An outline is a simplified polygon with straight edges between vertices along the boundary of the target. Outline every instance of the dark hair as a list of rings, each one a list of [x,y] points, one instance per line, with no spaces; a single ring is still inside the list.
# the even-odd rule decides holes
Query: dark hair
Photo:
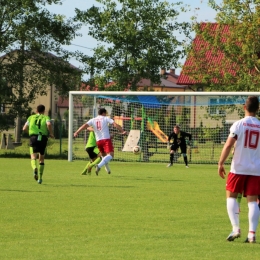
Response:
[[[45,106],[43,105],[38,105],[37,108],[37,112],[42,113],[45,111]]]
[[[180,126],[179,125],[175,125],[174,128],[176,128],[180,129]]]
[[[252,113],[256,113],[259,108],[259,101],[257,96],[249,96],[246,101],[245,103],[246,109],[247,111]]]
[[[107,111],[105,108],[100,108],[98,112],[98,115],[101,115],[105,113],[106,115]]]

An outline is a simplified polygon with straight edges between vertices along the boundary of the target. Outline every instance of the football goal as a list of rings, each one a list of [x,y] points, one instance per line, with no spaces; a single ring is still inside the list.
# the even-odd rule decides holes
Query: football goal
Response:
[[[152,162],[169,163],[169,150],[167,150],[167,141],[168,135],[172,132],[175,125],[179,125],[181,130],[192,134],[192,142],[187,144],[187,153],[189,164],[200,164],[198,163],[217,164],[221,151],[229,133],[230,126],[237,120],[243,118],[244,114],[243,105],[247,97],[251,95],[260,96],[259,92],[125,92],[93,91],[71,91],[69,94],[69,127],[68,150],[68,161],[79,159],[87,159],[88,155],[85,151],[85,147],[89,133],[86,131],[81,132],[77,138],[73,138],[73,133],[84,123],[90,119],[98,115],[98,108],[106,108],[108,117],[112,118],[117,124],[121,125],[128,134],[124,137],[112,126],[110,130],[113,137],[113,143],[115,150],[114,161],[131,162]],[[175,153],[175,163],[184,163],[180,153]],[[133,147],[137,145],[141,146],[141,151],[138,155],[133,153]]]

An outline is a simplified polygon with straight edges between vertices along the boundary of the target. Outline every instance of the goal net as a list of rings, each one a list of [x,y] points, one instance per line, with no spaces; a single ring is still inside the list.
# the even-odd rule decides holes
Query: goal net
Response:
[[[122,92],[111,92],[71,91],[69,95],[69,127],[68,150],[68,161],[79,159],[88,159],[85,147],[89,133],[83,130],[76,139],[72,135],[79,127],[90,119],[98,115],[98,108],[105,108],[108,113],[108,117],[112,118],[115,122],[123,127],[129,133],[124,137],[112,125],[110,131],[113,136],[114,154],[114,161],[129,162],[152,162],[169,163],[169,150],[167,150],[167,141],[168,135],[172,133],[174,125],[179,125],[182,131],[192,134],[192,141],[189,145],[187,139],[187,153],[189,164],[200,164],[198,163],[217,164],[223,145],[227,138],[231,125],[236,121],[244,117],[243,104],[249,95],[260,95],[259,93],[237,92]],[[179,150],[175,155],[174,159],[175,163],[184,163]],[[137,154],[133,154],[133,147],[138,144],[141,148],[141,153]]]

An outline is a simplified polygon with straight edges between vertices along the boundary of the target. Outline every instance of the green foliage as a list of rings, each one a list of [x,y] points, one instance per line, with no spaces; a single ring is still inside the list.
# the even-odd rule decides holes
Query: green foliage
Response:
[[[195,28],[196,32],[206,43],[200,49],[196,48],[190,51],[190,56],[195,58],[196,62],[186,70],[190,77],[204,84],[210,89],[221,91],[259,91],[260,87],[260,35],[259,31],[260,21],[260,9],[259,0],[240,0],[224,1],[220,4],[217,3],[220,1],[209,0],[209,4],[217,13],[216,19],[218,26],[214,24],[206,24],[197,23]],[[212,53],[213,60],[208,62],[205,57],[208,52]]]
[[[60,96],[67,96],[69,90],[74,90],[80,80],[81,71],[72,66],[67,62],[73,53],[64,50],[62,46],[70,43],[77,33],[79,26],[72,23],[70,19],[66,20],[61,18],[59,15],[51,14],[44,6],[48,4],[61,4],[62,1],[56,0],[41,1],[29,0],[25,1],[19,0],[14,0],[10,1],[0,0],[0,29],[1,33],[0,38],[0,53],[5,53],[0,59],[0,104],[5,104],[7,116],[11,119],[25,116],[29,110],[29,104],[34,102],[37,96],[46,95],[49,87],[54,85]],[[8,128],[4,120],[0,120],[0,130]],[[55,53],[56,55],[50,54]]]
[[[69,115],[69,110],[66,110],[63,115],[63,118],[67,121],[68,121]]]
[[[221,143],[221,128],[217,126],[216,128],[212,128],[204,127],[203,130],[203,138],[210,140],[214,140],[213,142],[217,143]]]
[[[139,1],[135,0],[121,0],[117,1],[111,0],[108,1],[98,0],[102,7],[98,7],[94,6],[85,11],[76,9],[76,20],[81,22],[89,26],[89,35],[99,42],[99,45],[95,48],[93,57],[87,57],[82,55],[81,59],[85,62],[86,71],[95,74],[95,82],[99,87],[100,90],[104,90],[107,84],[112,81],[116,83],[112,86],[109,86],[109,90],[123,90],[127,89],[136,90],[138,81],[143,78],[147,78],[157,84],[160,80],[159,68],[178,67],[178,63],[179,59],[184,57],[185,53],[184,45],[187,44],[187,39],[190,38],[190,24],[187,22],[178,22],[180,14],[179,11],[186,12],[185,7],[179,2],[172,4],[166,1],[152,0]],[[184,36],[184,40],[175,35],[177,31]]]
[[[191,109],[187,107],[183,107],[183,108],[180,114],[178,115],[176,115],[176,123],[181,126],[181,127],[185,132],[185,128],[187,128],[187,127],[190,123],[190,117]]]
[[[68,138],[68,132],[67,127],[63,122],[59,113],[58,113],[57,117],[54,121],[54,135],[55,139]],[[66,122],[67,124],[67,121]]]
[[[54,134],[54,137],[57,139],[61,138],[60,137],[60,120],[58,120],[57,117],[54,121],[54,132],[53,130]]]

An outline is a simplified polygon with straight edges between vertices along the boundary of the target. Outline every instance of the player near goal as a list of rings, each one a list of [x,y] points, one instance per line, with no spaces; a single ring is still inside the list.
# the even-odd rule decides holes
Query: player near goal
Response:
[[[102,166],[103,166],[109,163],[109,161],[113,158],[114,154],[114,148],[112,143],[109,129],[109,125],[112,125],[119,130],[121,134],[126,134],[126,131],[123,130],[121,126],[114,122],[114,120],[106,116],[107,112],[105,108],[100,108],[98,112],[98,116],[89,120],[88,122],[84,124],[74,133],[74,137],[75,137],[83,130],[88,128],[89,127],[93,127],[96,139],[97,145],[102,156],[102,159],[100,163],[95,166],[96,170],[95,171],[97,176]]]
[[[179,126],[177,125],[175,125],[172,133],[168,135],[168,138],[167,149],[170,149],[170,162],[167,166],[167,167],[171,167],[173,164],[174,155],[177,151],[179,147],[180,149],[187,169],[188,168],[189,168],[188,164],[187,153],[187,149],[186,138],[190,139],[189,140],[189,144],[191,145],[192,135],[183,131],[181,131]],[[171,138],[173,141],[172,145],[170,145]]]
[[[101,155],[97,146],[96,139],[93,128],[91,127],[90,127],[86,129],[89,131],[90,131],[88,139],[86,145],[85,149],[89,156],[90,160],[87,164],[83,171],[82,171],[81,175],[86,175],[86,173],[91,174],[91,171],[93,167],[99,163],[100,163],[101,159]],[[112,173],[109,167],[108,164],[105,164],[105,168],[108,174]]]
[[[224,179],[226,174],[224,164],[232,148],[235,144],[236,148],[232,159],[231,168],[226,181],[226,195],[227,211],[232,227],[232,231],[227,238],[228,241],[232,241],[241,236],[240,231],[239,214],[239,206],[237,201],[237,197],[240,192],[243,196],[247,198],[248,206],[249,231],[245,242],[252,243],[256,243],[255,235],[259,220],[259,208],[257,203],[258,195],[260,192],[260,159],[259,161],[260,153],[260,147],[259,142],[260,138],[260,121],[255,117],[259,108],[259,101],[257,96],[249,96],[246,101],[244,106],[245,116],[244,118],[236,122],[231,126],[229,135],[223,148],[218,165],[218,173],[220,177]]]

